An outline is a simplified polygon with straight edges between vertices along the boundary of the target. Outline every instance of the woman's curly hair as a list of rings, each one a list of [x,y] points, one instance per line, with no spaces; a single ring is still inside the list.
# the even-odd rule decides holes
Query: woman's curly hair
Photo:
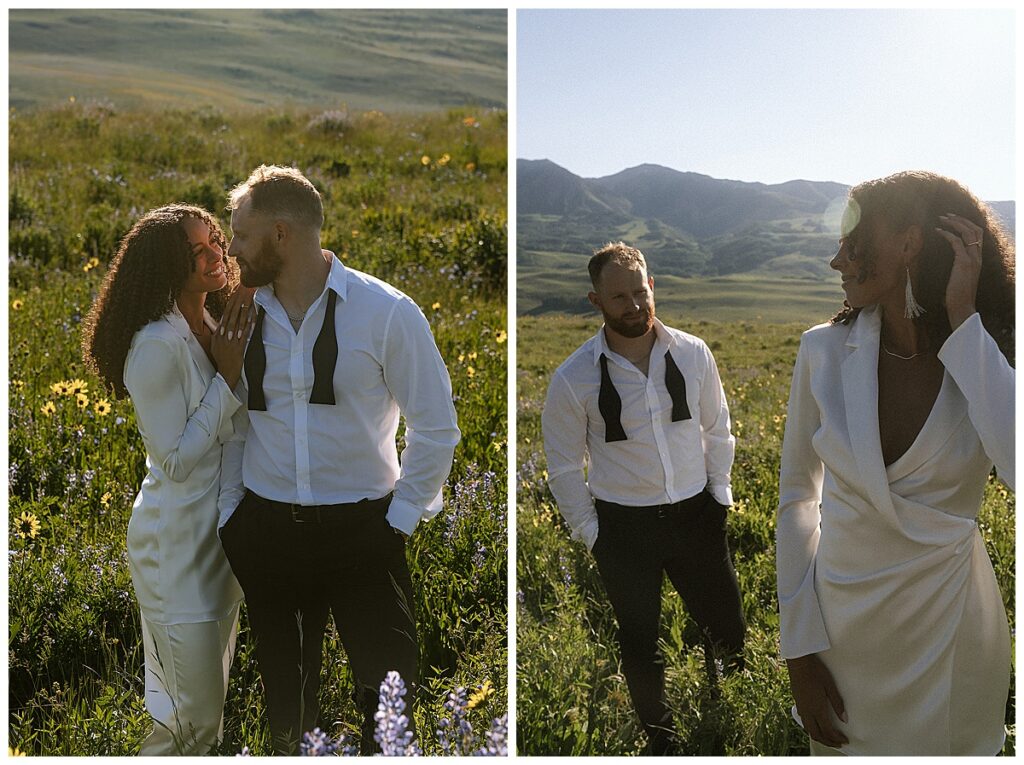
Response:
[[[983,324],[1010,363],[1014,364],[1014,332],[1015,314],[1014,283],[1015,260],[1013,244],[991,209],[955,180],[931,172],[907,171],[859,184],[849,192],[850,205],[860,215],[851,232],[844,232],[859,263],[858,283],[862,283],[874,273],[876,254],[869,248],[870,236],[880,223],[893,232],[901,232],[913,225],[919,226],[924,237],[913,288],[915,298],[926,312],[913,321],[925,329],[934,347],[939,349],[951,333],[945,302],[945,294],[954,259],[951,244],[935,231],[941,215],[951,213],[964,217],[982,228],[982,261],[976,303]],[[844,303],[844,308],[832,319],[832,323],[850,323],[861,311]]]
[[[117,395],[128,395],[123,380],[124,365],[135,333],[147,324],[160,318],[169,312],[195,267],[195,258],[183,224],[185,219],[195,218],[209,225],[212,240],[227,251],[226,238],[217,220],[206,210],[192,205],[172,204],[149,211],[138,220],[122,240],[90,311],[83,324],[82,337],[83,358],[88,369],[98,375],[102,382]],[[238,281],[237,266],[225,256],[225,270],[228,276],[228,285],[217,291],[208,293],[205,304],[212,317],[220,319],[229,294]]]

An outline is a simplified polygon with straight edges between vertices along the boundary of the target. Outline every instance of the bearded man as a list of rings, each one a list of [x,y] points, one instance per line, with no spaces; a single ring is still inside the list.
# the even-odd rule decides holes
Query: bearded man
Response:
[[[379,688],[388,671],[397,670],[408,685],[410,710],[417,681],[418,644],[405,542],[420,520],[432,517],[441,509],[441,493],[459,437],[449,378],[423,313],[407,295],[378,279],[348,267],[319,244],[324,214],[320,195],[309,179],[290,167],[260,166],[230,194],[232,240],[227,254],[238,261],[243,286],[258,287],[252,301],[257,312],[244,360],[241,399],[248,402],[235,429],[241,437],[225,445],[219,505],[221,543],[244,593],[276,752],[297,755],[299,737],[317,727],[322,644],[328,613],[332,615],[356,682],[355,700],[363,715],[361,750],[371,754]],[[401,462],[395,439],[401,415],[406,424]],[[235,327],[230,317],[221,326]]]
[[[732,502],[730,475],[734,449],[727,404],[715,361],[707,345],[697,337],[665,326],[655,317],[654,284],[641,251],[618,241],[595,251],[588,266],[594,290],[587,297],[604,316],[604,327],[558,367],[551,380],[542,417],[549,486],[574,538],[581,540],[593,554],[617,620],[622,665],[634,707],[647,734],[649,754],[662,755],[672,752],[674,726],[664,699],[664,666],[657,646],[663,574],[667,574],[703,634],[710,673],[723,658],[730,667],[741,666],[745,627],[740,594],[726,539],[726,513]]]

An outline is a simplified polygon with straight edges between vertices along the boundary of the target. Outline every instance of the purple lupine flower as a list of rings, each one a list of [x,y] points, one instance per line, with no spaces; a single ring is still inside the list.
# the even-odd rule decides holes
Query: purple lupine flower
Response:
[[[299,745],[299,752],[300,756],[329,756],[334,754],[339,748],[339,742],[334,741],[328,734],[317,727],[311,732],[304,733],[302,740]]]
[[[398,672],[389,671],[380,687],[378,710],[374,716],[377,724],[374,738],[380,746],[384,756],[419,756],[421,752],[414,739],[413,733],[407,729],[409,721],[404,712],[406,705],[402,697],[406,694],[406,687]]]
[[[474,752],[474,756],[508,756],[507,734],[508,732],[507,717],[507,713],[492,721],[491,727],[484,735],[484,745]]]

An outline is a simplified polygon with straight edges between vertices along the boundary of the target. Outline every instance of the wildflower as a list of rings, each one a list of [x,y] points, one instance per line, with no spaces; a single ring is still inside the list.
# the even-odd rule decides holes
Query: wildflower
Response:
[[[467,357],[471,360],[475,360],[477,357],[477,352],[474,351],[469,353]]]
[[[108,400],[102,399],[94,403],[94,410],[98,416],[106,416],[111,412],[112,408]]]
[[[89,259],[88,264],[93,268],[97,268],[100,264],[100,260],[94,256]]]
[[[507,735],[508,731],[507,726],[507,713],[493,720],[491,727],[485,735],[485,745],[473,753],[477,756],[504,757],[508,757]]]
[[[474,162],[470,162],[465,165],[465,170],[469,172],[473,172],[476,170],[476,166]]]
[[[445,153],[437,161],[438,165],[443,166],[447,165],[451,158],[449,154]]]
[[[64,381],[58,381],[50,386],[50,390],[53,394],[61,396],[68,395],[69,391],[68,382]]]
[[[475,376],[476,372],[473,366],[468,366],[466,371],[467,375],[467,377],[471,378]]]
[[[17,520],[17,525],[16,534],[22,538],[31,538],[33,539],[37,537],[41,527],[37,517],[33,514],[26,511],[23,511]]]
[[[83,272],[88,273],[93,267],[91,264],[87,263],[83,266]]]
[[[360,233],[358,229],[354,229],[350,232],[353,238],[358,238]]]
[[[11,308],[16,311],[21,309],[25,303],[19,299],[14,299],[11,304]]]
[[[76,378],[66,383],[68,388],[68,395],[75,395],[87,393],[88,385],[85,381]]]
[[[328,734],[322,731],[318,726],[311,732],[304,733],[303,738],[299,745],[300,756],[329,756],[335,753],[339,747],[338,742],[333,741]]]
[[[431,307],[433,311],[434,310],[439,310],[441,307],[441,303],[439,302],[434,302]]]
[[[76,402],[79,409],[82,410],[87,409],[89,402],[88,396],[83,393],[77,393],[76,396]]]
[[[52,401],[47,401],[41,408],[41,412],[45,415],[50,416],[56,412],[56,407]]]
[[[467,127],[474,127],[478,126],[477,119],[473,116],[468,116],[463,119],[463,124]]]
[[[17,379],[11,379],[9,384],[11,388],[18,391],[23,390],[25,384],[23,380]]]
[[[9,746],[8,749],[8,757],[25,757],[26,755],[24,752],[20,751],[17,747],[13,747]]]
[[[495,336],[495,341],[499,344],[504,343],[507,339],[507,334],[504,330],[500,330]]]
[[[423,154],[420,160],[422,165],[425,166],[429,166],[431,160],[429,156],[430,155]]]
[[[489,678],[481,685],[479,689],[470,696],[467,705],[467,709],[474,709],[488,699],[495,691]]]
[[[76,99],[77,98],[73,95],[69,97],[69,102],[71,103],[75,103]]]
[[[458,361],[459,363],[463,363],[465,359],[465,354],[460,354],[458,357]]]
[[[376,728],[373,739],[380,745],[383,756],[400,756],[419,755],[420,751],[412,732],[407,730],[409,721],[404,712],[406,706],[402,697],[408,692],[398,672],[389,671],[380,687],[378,710],[375,714]]]
[[[101,504],[104,508],[109,507],[110,501],[112,498],[111,492],[107,491],[101,496],[100,501]]]

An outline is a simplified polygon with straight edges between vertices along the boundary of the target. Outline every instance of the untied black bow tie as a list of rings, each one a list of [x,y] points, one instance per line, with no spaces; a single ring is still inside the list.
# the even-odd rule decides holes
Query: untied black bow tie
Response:
[[[603,352],[600,356],[601,381],[598,399],[599,412],[604,420],[606,432],[605,439],[606,443],[628,440],[621,423],[621,399],[612,382],[608,370],[608,358]],[[670,352],[665,352],[665,384],[672,401],[671,422],[692,419],[686,399],[686,388],[685,379],[675,363]]]
[[[314,372],[314,381],[309,401],[313,404],[335,405],[333,382],[338,353],[334,316],[335,312],[336,293],[328,288],[326,310],[323,324],[314,345],[312,356]],[[263,385],[266,366],[266,358],[262,332],[265,310],[260,306],[252,335],[244,359],[244,366],[248,388],[248,410],[253,411],[267,411]]]

